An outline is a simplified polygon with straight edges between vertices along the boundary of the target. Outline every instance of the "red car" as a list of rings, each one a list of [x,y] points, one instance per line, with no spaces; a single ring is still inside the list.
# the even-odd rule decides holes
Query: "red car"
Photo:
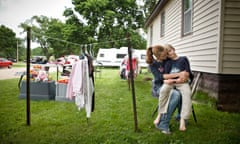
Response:
[[[5,58],[0,58],[0,67],[6,67],[11,68],[13,64],[12,61],[10,61]]]

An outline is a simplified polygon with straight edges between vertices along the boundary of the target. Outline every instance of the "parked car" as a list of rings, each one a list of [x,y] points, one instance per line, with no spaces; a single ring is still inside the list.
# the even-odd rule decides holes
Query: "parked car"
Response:
[[[34,64],[46,64],[47,63],[47,59],[46,56],[33,56],[32,60],[31,58],[31,63]]]
[[[16,63],[17,62],[16,58],[7,58],[8,60],[13,62]]]
[[[12,61],[7,60],[9,59],[4,58],[0,58],[0,67],[6,67],[11,68],[13,64]]]

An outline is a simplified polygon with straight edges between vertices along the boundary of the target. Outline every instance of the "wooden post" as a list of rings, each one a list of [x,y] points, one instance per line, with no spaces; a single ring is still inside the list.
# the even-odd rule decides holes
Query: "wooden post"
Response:
[[[130,82],[132,90],[132,96],[133,108],[134,118],[135,128],[135,132],[139,131],[138,130],[138,124],[137,115],[136,104],[135,89],[134,84],[134,80],[133,75],[134,75],[132,63],[132,52],[130,38],[129,33],[127,33],[128,45],[128,53],[129,57],[130,71]]]
[[[26,72],[27,76],[26,87],[26,107],[27,121],[27,125],[30,125],[30,62],[31,48],[30,43],[31,45],[31,29],[29,26],[27,29],[27,63]]]

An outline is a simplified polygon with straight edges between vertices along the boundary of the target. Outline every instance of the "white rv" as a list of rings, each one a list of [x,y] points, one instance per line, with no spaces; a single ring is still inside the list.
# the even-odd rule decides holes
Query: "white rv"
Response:
[[[133,53],[133,55],[137,56],[138,58],[140,68],[141,67],[147,67],[148,65],[146,62],[146,50],[137,50],[135,49]]]
[[[119,67],[125,56],[128,55],[128,48],[126,47],[121,47],[120,49],[114,48],[107,49],[101,48],[99,49],[96,60],[97,63],[101,63],[104,66],[115,67]],[[139,50],[133,49],[133,51],[132,55],[138,57],[139,62],[139,66],[142,67],[147,67],[147,65],[145,61],[146,54],[146,50]]]

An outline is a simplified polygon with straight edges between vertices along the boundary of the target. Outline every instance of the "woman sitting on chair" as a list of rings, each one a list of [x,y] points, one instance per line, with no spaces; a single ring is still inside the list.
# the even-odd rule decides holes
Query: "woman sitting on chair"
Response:
[[[169,78],[167,79],[178,77],[182,79],[188,79],[189,75],[189,73],[187,72],[181,72],[173,74],[164,74],[164,69],[166,62],[170,59],[167,59],[167,51],[163,46],[159,45],[154,45],[156,46],[149,46],[151,47],[147,48],[146,61],[149,65],[149,68],[154,77],[154,81],[153,82],[155,86],[154,89],[158,95],[163,84],[164,78]],[[160,129],[162,133],[166,134],[170,134],[169,124],[171,119],[171,117],[172,115],[178,106],[179,110],[181,106],[181,96],[180,92],[174,89],[171,90],[170,99],[169,97],[167,112],[161,115],[159,122],[155,124],[156,128]]]
[[[191,91],[188,78],[186,79],[182,79],[177,76],[175,78],[165,79],[161,89],[160,91],[159,104],[159,112],[157,117],[154,122],[154,124],[155,124],[159,123],[161,115],[167,112],[167,106],[170,92],[174,87],[180,91],[182,96],[182,104],[181,115],[179,131],[184,131],[186,130],[185,121],[186,120],[188,119],[191,112],[192,103],[191,100]],[[164,68],[165,69],[165,73],[169,73],[174,74],[180,72],[185,71],[189,73],[192,79],[192,75],[189,62],[186,56],[179,57],[175,52],[175,48],[168,44],[164,46],[167,49],[168,53],[168,58],[170,58],[170,60],[166,62],[166,64]]]

